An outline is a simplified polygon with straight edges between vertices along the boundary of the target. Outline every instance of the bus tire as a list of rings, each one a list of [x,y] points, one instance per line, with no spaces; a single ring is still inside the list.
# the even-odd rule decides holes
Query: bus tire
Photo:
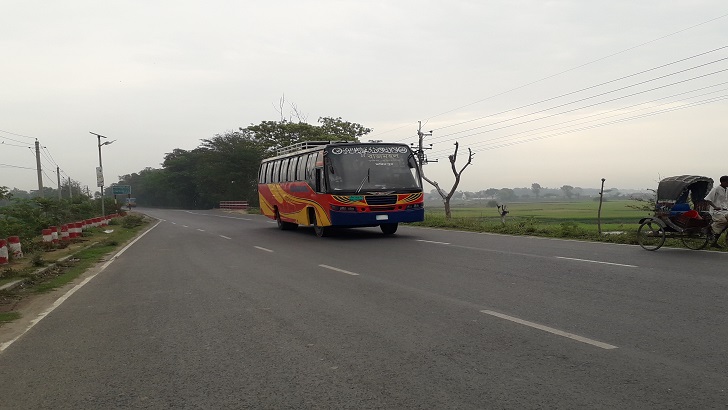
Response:
[[[315,215],[312,215],[312,222],[314,230],[315,235],[318,237],[324,237],[328,236],[329,230],[327,227],[323,227],[318,225]]]
[[[397,230],[398,226],[398,223],[390,223],[388,224],[382,224],[381,223],[380,228],[385,235],[390,235],[394,234]]]
[[[279,213],[277,209],[275,214],[276,218],[276,221],[279,229],[282,230],[293,230],[297,228],[298,226],[297,224],[288,222],[282,221]]]

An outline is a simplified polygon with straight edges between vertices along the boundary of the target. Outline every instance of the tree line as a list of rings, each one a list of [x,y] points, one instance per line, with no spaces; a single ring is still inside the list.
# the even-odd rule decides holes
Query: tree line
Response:
[[[262,159],[275,155],[277,149],[304,141],[356,141],[373,130],[358,124],[331,117],[322,117],[314,124],[286,120],[268,121],[216,135],[208,139],[203,139],[197,148],[190,150],[176,149],[165,155],[161,168],[148,167],[136,173],[120,176],[118,184],[132,186],[132,195],[141,206],[192,209],[207,209],[215,207],[223,200],[244,200],[256,207],[258,203],[257,187],[258,169]]]

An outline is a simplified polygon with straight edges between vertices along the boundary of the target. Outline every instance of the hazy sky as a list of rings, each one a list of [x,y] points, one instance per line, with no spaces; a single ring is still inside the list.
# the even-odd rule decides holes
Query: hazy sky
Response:
[[[366,139],[415,143],[418,120],[433,134],[424,141],[433,144],[425,174],[449,188],[453,180],[447,157],[458,140],[462,167],[469,147],[475,152],[473,165],[465,171],[460,188],[467,190],[508,187],[529,187],[534,181],[545,187],[598,187],[603,177],[607,187],[653,189],[660,177],[683,174],[703,174],[716,178],[728,172],[728,161],[722,158],[728,138],[728,8],[725,0],[500,1],[430,0],[306,1],[50,1],[0,0],[0,185],[27,190],[38,189],[33,139],[41,142],[44,186],[56,186],[56,164],[65,180],[69,177],[95,190],[98,161],[97,139],[89,131],[108,136],[115,143],[103,147],[104,173],[107,187],[122,175],[161,165],[165,154],[176,148],[195,149],[202,139],[281,116],[275,109],[284,94],[289,117],[293,103],[312,125],[322,116],[338,117],[375,129]]]

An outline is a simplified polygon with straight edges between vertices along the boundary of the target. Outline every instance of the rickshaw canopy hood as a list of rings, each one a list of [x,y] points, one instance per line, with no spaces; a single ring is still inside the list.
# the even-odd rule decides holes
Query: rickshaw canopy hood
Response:
[[[659,208],[671,204],[688,202],[689,198],[694,205],[703,200],[707,194],[712,189],[713,183],[713,179],[704,176],[688,175],[683,175],[679,176],[675,176],[662,179],[659,183],[657,191],[657,207]]]

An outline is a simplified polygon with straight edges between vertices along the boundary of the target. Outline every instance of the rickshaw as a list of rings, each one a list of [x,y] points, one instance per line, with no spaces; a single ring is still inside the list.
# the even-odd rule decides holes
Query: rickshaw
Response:
[[[657,191],[654,216],[643,218],[639,221],[640,225],[637,232],[638,242],[643,249],[653,251],[659,249],[665,242],[667,238],[679,238],[687,248],[697,250],[703,249],[714,236],[710,227],[711,217],[708,211],[708,206],[704,199],[713,186],[713,179],[704,176],[686,175],[663,178],[659,183]]]

